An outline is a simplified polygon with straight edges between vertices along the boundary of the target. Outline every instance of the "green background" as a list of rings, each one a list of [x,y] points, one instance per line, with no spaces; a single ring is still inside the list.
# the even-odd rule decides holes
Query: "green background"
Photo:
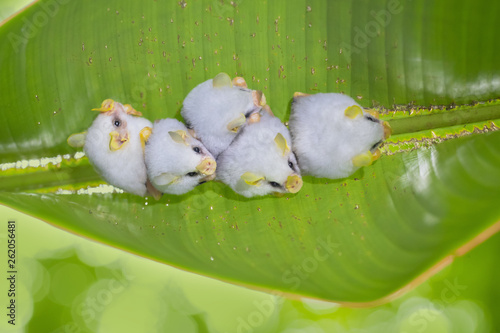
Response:
[[[255,332],[317,333],[344,332],[398,332],[417,333],[495,332],[500,323],[498,316],[500,289],[498,285],[500,270],[497,262],[500,251],[500,235],[496,235],[406,295],[385,305],[366,309],[341,308],[333,303],[282,299],[267,294],[228,284],[156,263],[73,235],[50,226],[44,222],[1,206],[0,242],[5,245],[6,221],[11,218],[17,222],[18,258],[18,321],[15,329],[7,325],[5,318],[0,322],[0,332],[151,332],[247,332],[248,326]],[[5,305],[7,301],[4,291],[7,287],[2,278],[0,303]],[[1,271],[6,271],[6,259],[0,262]]]
[[[204,38],[189,41],[190,34],[201,35],[198,24],[187,25],[194,17],[186,18],[177,2],[169,3],[180,27],[184,22],[189,29],[176,32],[183,44],[175,54],[164,53],[147,21],[138,21],[140,34],[115,16],[110,20],[104,5],[97,7],[94,18],[110,24],[122,24],[132,41],[123,41],[121,35],[93,35],[92,30],[81,30],[81,39],[66,40],[62,45],[70,45],[74,53],[65,63],[45,52],[44,62],[28,62],[29,89],[19,89],[19,96],[3,99],[3,128],[24,134],[18,137],[2,130],[2,143],[14,140],[19,149],[1,151],[2,162],[72,152],[64,142],[68,134],[85,128],[94,115],[86,111],[98,101],[116,94],[132,103],[151,117],[161,115],[165,106],[170,115],[176,114],[184,95],[197,83],[219,71],[217,59],[234,58],[221,64],[228,73],[252,77],[252,86],[266,91],[271,106],[283,120],[287,114],[286,102],[293,91],[342,91],[357,97],[364,106],[414,103],[422,105],[461,104],[497,97],[499,87],[494,78],[498,71],[494,64],[496,44],[484,43],[493,39],[494,29],[484,29],[481,38],[472,39],[467,27],[494,26],[496,3],[474,7],[464,0],[454,3],[459,17],[441,15],[448,10],[442,5],[429,2],[423,6],[411,1],[404,2],[418,11],[406,10],[407,16],[395,16],[393,23],[410,35],[402,35],[395,29],[386,31],[390,35],[375,39],[360,53],[352,54],[352,62],[362,65],[350,67],[346,58],[333,46],[351,32],[337,28],[348,24],[342,16],[338,22],[328,22],[327,17],[347,8],[356,17],[371,21],[366,1],[333,3],[322,12],[322,1],[303,3],[303,13],[294,12],[292,6],[286,8],[287,19],[278,17],[281,10],[277,3],[266,3],[268,16],[259,18],[277,30],[268,32],[265,26],[248,21],[260,10],[240,1],[235,2],[250,11],[237,14],[242,21],[221,20],[212,29],[219,30],[219,37],[211,36],[213,45],[233,45],[237,54],[226,48],[214,54],[197,46]],[[18,221],[19,269],[19,331],[36,332],[191,332],[344,332],[489,332],[500,325],[497,318],[499,289],[496,282],[500,276],[495,261],[500,249],[497,235],[408,294],[388,304],[370,309],[339,308],[331,303],[283,299],[187,273],[100,245],[55,229],[40,221],[2,207],[0,217]],[[411,132],[431,128],[420,117],[404,123],[410,105],[402,111],[383,115],[395,124],[401,139],[429,137],[430,133],[416,134]],[[464,236],[461,230],[449,229],[450,243],[445,245],[442,255],[494,220],[497,211],[484,209],[480,215],[491,220],[478,219],[478,225],[466,224],[473,232]],[[425,161],[425,152],[381,159],[370,171],[380,171],[387,164],[393,172],[410,160]],[[21,174],[11,178],[8,173],[2,184],[3,190],[31,190],[37,177]],[[73,176],[82,181],[96,181],[95,175],[83,161],[83,168],[71,175],[74,165],[64,165],[71,181]],[[49,26],[27,54],[36,60],[39,50],[52,41],[44,38],[59,34]],[[498,118],[497,101],[489,106],[490,114],[476,118],[459,117],[459,124]],[[423,114],[433,114],[434,127],[454,125],[453,116],[422,110]],[[119,200],[104,196],[108,203],[134,207],[143,204],[142,199],[127,197]],[[268,45],[243,29],[234,29],[242,22],[255,25],[256,34],[268,34]],[[49,212],[68,225],[78,222],[67,218],[72,206],[67,204],[59,213]],[[117,87],[106,85],[106,75],[121,78],[123,63],[130,67]],[[134,46],[135,53],[123,55],[116,44],[106,45],[107,39]],[[155,55],[152,59],[168,62],[169,71],[162,71],[147,58],[139,58],[150,51]],[[154,27],[176,39],[167,17]],[[309,54],[287,54],[296,41],[302,43]],[[3,200],[22,206],[23,196],[6,193]],[[20,2],[4,1],[3,15],[20,7]],[[2,87],[12,89],[8,84],[15,81],[12,72],[3,72]],[[297,32],[295,18],[300,19],[306,31],[290,38],[286,31]],[[393,138],[385,152],[419,145],[412,142],[401,148]],[[355,289],[347,294],[358,299],[375,297]],[[74,105],[76,117],[67,117],[59,108]],[[323,283],[322,288],[335,296],[339,285]],[[270,69],[260,66],[258,61],[265,48]],[[126,20],[137,18],[141,5],[135,11],[120,13]],[[308,178],[306,189],[321,189],[320,182]],[[25,112],[26,118],[6,116],[5,110]],[[431,133],[442,137],[459,129],[449,128]],[[471,195],[481,198],[489,194],[472,187]],[[88,62],[85,72],[75,72],[83,58]],[[51,77],[59,70],[63,71],[49,85],[41,79]],[[438,258],[432,257],[415,272],[424,270]],[[37,115],[38,102],[51,112]],[[22,57],[11,57],[19,69],[24,63]],[[175,61],[192,71],[184,76]],[[56,131],[46,129],[52,122],[62,124]],[[372,271],[363,276],[368,283],[378,271]],[[86,87],[70,84],[91,78]],[[412,16],[423,18],[415,30]],[[99,239],[112,238],[101,233],[113,228],[102,228]],[[474,127],[465,124],[460,130],[475,131]],[[44,94],[32,96],[30,92],[42,89]],[[228,193],[221,186],[211,185],[219,192]],[[404,37],[420,42],[404,44]],[[106,217],[109,212],[105,205],[100,214]],[[373,295],[388,291],[384,285]],[[168,84],[180,78],[183,85]],[[476,109],[465,107],[468,116]],[[275,202],[268,200],[266,208],[273,207]],[[487,208],[493,196],[482,203]],[[402,43],[382,44],[394,39]],[[465,45],[469,48],[455,49],[455,45]],[[10,329],[3,321],[1,331]],[[453,66],[442,59],[454,59]],[[196,60],[202,60],[208,64],[206,68]],[[64,89],[66,93],[59,99],[57,95]],[[58,174],[54,181],[66,180]],[[47,177],[39,177],[47,187]],[[350,179],[346,182],[351,186],[356,180]],[[259,270],[251,270],[258,279]],[[432,41],[421,37],[433,35]],[[74,21],[75,28],[84,22]],[[5,227],[0,234],[5,239]],[[79,231],[91,237],[93,233]]]

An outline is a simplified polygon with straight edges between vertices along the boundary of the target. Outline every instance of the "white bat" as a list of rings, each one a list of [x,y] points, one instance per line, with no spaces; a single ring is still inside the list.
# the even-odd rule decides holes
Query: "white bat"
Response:
[[[176,119],[164,119],[155,121],[152,132],[147,141],[145,151],[145,159],[148,176],[152,185],[160,192],[179,195],[189,191],[199,184],[211,179],[215,178],[216,162],[210,153],[201,142],[193,137],[189,132],[185,125]]]
[[[347,177],[361,167],[369,165],[380,157],[379,146],[391,135],[391,129],[388,123],[378,120],[378,112],[365,110],[350,97],[342,94],[332,93],[320,93],[313,95],[308,95],[301,93],[295,93],[290,118],[289,125],[292,136],[294,150],[303,173],[318,177],[322,177],[334,179]]]
[[[208,80],[198,85],[188,94],[183,103],[181,114],[185,120],[188,127],[194,129],[196,136],[200,139],[215,158],[230,145],[240,129],[248,123],[252,116],[257,112],[266,104],[265,97],[262,92],[248,89],[246,83],[242,77],[236,77],[231,81],[230,77],[224,73],[220,73],[213,79]]]
[[[101,112],[86,132],[73,135],[68,138],[68,143],[75,147],[83,145],[83,149],[90,162],[98,173],[110,184],[131,193],[142,196],[147,194],[146,182],[147,178],[143,147],[146,139],[151,130],[152,124],[149,120],[142,118],[142,114],[129,105],[123,105],[110,99],[103,101],[100,108],[92,110]]]
[[[219,155],[217,161],[218,165],[217,178],[229,186],[237,193],[247,197],[263,195],[274,193],[297,193],[303,185],[296,159],[290,147],[291,139],[288,130],[279,119],[263,111],[260,121],[247,125],[225,151]]]

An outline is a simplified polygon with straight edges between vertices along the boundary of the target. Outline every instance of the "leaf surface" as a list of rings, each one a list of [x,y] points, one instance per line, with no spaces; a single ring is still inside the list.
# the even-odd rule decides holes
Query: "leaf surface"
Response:
[[[237,284],[336,301],[369,305],[389,299],[397,291],[416,282],[498,229],[500,189],[500,134],[496,131],[500,112],[499,102],[489,101],[499,96],[499,67],[495,56],[500,47],[495,40],[498,23],[495,14],[500,4],[487,2],[447,1],[316,1],[304,2],[235,1],[231,4],[217,1],[146,2],[126,1],[41,1],[34,4],[0,26],[0,124],[1,202],[67,230],[149,258]],[[275,114],[286,122],[293,92],[343,92],[355,97],[363,106],[381,109],[382,119],[390,121],[396,133],[386,145],[383,158],[346,179],[330,180],[304,177],[304,188],[294,196],[244,199],[220,183],[206,184],[181,197],[164,196],[159,202],[127,194],[64,194],[56,189],[75,190],[102,183],[85,158],[70,158],[76,152],[65,143],[68,135],[86,130],[96,115],[89,110],[108,97],[132,105],[151,120],[178,116],[184,96],[196,85],[222,71],[245,78],[251,88],[262,90]],[[58,156],[52,164],[42,158]]]

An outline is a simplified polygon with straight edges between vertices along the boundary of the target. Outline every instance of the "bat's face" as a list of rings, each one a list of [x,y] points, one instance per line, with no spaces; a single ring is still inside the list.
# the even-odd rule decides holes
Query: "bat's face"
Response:
[[[199,140],[194,138],[183,124],[174,119],[165,119],[155,122],[153,131],[147,142],[145,150],[145,159],[149,178],[153,186],[161,192],[180,195],[191,190],[196,186],[215,177],[216,163],[213,157]]]
[[[240,174],[235,186],[235,191],[247,197],[269,195],[267,194],[292,193],[296,193],[302,188],[302,181],[295,157],[292,153],[283,156],[281,152],[276,153],[271,145],[269,151],[261,150],[259,154],[265,161],[261,166],[257,166],[244,168],[236,175]],[[245,170],[250,170],[242,173],[240,173]],[[267,165],[270,169],[265,168]]]
[[[276,193],[297,193],[303,185],[296,159],[290,148],[290,137],[286,128],[277,118],[267,115],[263,115],[260,121],[247,126],[228,149],[219,156],[219,167],[217,177],[232,188],[236,192],[247,197],[258,196]]]
[[[367,166],[380,157],[379,147],[391,133],[390,124],[379,120],[377,112],[364,110],[351,98],[345,95],[333,94],[299,95],[295,97],[292,106],[292,113],[290,119],[290,128],[292,132],[294,148],[297,154],[301,168],[304,172],[318,177],[337,178],[347,177],[360,167]]]
[[[352,145],[353,152],[357,153],[351,160],[354,166],[359,167],[369,165],[374,161],[380,157],[380,152],[379,148],[385,140],[391,135],[392,131],[387,121],[379,121],[379,116],[377,112],[372,110],[363,110],[359,105],[350,105],[343,111],[346,124],[346,133],[350,128],[351,135],[356,137]]]
[[[134,109],[129,105],[123,105],[120,103],[110,100],[105,100],[99,109],[93,109],[100,112],[100,113],[92,125],[87,135],[87,145],[97,145],[103,148],[106,147],[110,153],[126,149],[131,139],[131,137],[129,122],[134,122],[134,116],[141,116],[142,114]]]

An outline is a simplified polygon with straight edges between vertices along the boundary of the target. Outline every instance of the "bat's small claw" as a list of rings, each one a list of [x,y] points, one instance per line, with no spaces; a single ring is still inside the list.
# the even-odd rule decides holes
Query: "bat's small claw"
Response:
[[[308,94],[300,92],[296,92],[293,94],[293,98],[298,98],[303,97],[310,96],[310,94]]]
[[[199,139],[197,136],[195,131],[193,130],[195,129],[188,129],[188,132],[193,138],[198,139]]]
[[[243,88],[248,88],[248,86],[246,82],[243,77],[235,77],[234,79],[233,77],[232,84],[235,86]]]
[[[270,108],[269,105],[268,106],[267,104],[263,106],[262,109],[263,110],[270,115],[274,117],[274,114]]]
[[[214,173],[210,175],[208,175],[200,179],[200,183],[202,183],[214,180],[216,178],[216,174]]]
[[[375,118],[378,119],[380,118],[379,114],[380,113],[372,109],[365,109],[365,112],[371,115]]]
[[[373,162],[379,159],[381,155],[381,153],[380,149],[376,149],[372,154],[372,162]]]
[[[387,121],[385,121],[382,123],[384,130],[384,140],[389,138],[390,137],[392,133],[392,129],[390,125]]]
[[[248,121],[249,124],[256,123],[260,121],[261,115],[257,112],[258,113],[254,113],[249,116]]]
[[[162,196],[162,193],[155,188],[148,179],[146,183],[147,193],[147,194],[151,195],[157,202]]]
[[[141,145],[144,152],[145,145],[149,138],[152,133],[152,128],[150,127],[144,127],[140,132],[140,137]]]
[[[265,106],[267,102],[266,99],[266,98],[262,91],[257,90],[253,90],[252,92],[253,104],[257,107],[261,107]]]

